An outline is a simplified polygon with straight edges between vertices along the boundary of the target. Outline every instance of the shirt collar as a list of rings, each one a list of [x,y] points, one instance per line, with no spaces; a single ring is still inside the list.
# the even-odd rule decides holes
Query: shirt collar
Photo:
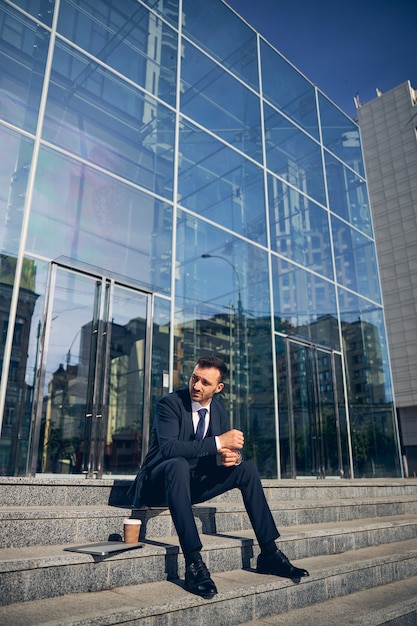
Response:
[[[192,404],[192,412],[194,413],[198,411],[199,409],[203,409],[203,408],[207,409],[208,415],[210,412],[211,399],[207,406],[206,404],[206,406],[203,407],[199,402],[192,401],[191,406]]]

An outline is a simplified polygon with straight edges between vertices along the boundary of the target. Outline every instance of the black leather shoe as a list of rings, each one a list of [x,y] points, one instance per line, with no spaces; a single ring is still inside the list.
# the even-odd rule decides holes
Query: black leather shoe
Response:
[[[217,594],[217,589],[206,566],[202,560],[192,563],[186,567],[185,578],[185,586],[186,590],[202,597],[205,599],[210,599]]]
[[[266,554],[261,553],[258,557],[256,570],[258,573],[271,574],[291,579],[295,582],[299,582],[302,577],[310,576],[309,575],[308,571],[302,568],[298,568],[291,563],[284,553],[278,550],[274,553]]]

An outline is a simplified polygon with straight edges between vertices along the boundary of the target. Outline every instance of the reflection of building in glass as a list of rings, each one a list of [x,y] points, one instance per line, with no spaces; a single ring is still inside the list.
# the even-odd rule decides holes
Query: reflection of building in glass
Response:
[[[103,427],[106,431],[105,438],[105,456],[106,470],[122,471],[141,461],[141,432],[142,424],[140,418],[144,392],[144,372],[145,320],[138,318],[129,321],[125,326],[113,324],[105,331],[111,335],[108,368],[108,388],[100,390],[106,395],[105,410],[101,416]],[[71,364],[72,356],[69,349],[65,365],[61,363],[48,382],[48,393],[43,400],[42,438],[43,444],[41,468],[43,472],[81,473],[86,460],[84,456],[84,441],[89,432],[89,424],[85,417],[89,414],[89,397],[96,392],[90,373],[90,362],[92,350],[92,324],[87,324],[80,329],[79,363]],[[159,344],[158,337],[159,333],[166,335],[164,329],[155,328],[155,343]]]
[[[4,473],[78,472],[96,476],[135,473],[148,444],[156,402],[163,393],[186,383],[199,353],[219,353],[231,370],[223,396],[234,426],[245,430],[246,456],[254,458],[264,477],[401,475],[395,418],[374,242],[358,128],[326,96],[223,2],[115,0],[52,3],[39,0],[24,3],[24,9],[6,0],[0,8],[0,140],[4,150],[0,166],[1,252],[16,264],[12,279],[7,282],[4,303],[4,341],[0,405]],[[25,348],[19,367],[28,400],[17,399],[13,386],[26,263],[34,267]],[[7,428],[19,430],[18,405],[27,425],[18,463]],[[366,362],[367,378],[362,380],[353,358]],[[354,330],[374,335],[360,344]],[[369,438],[383,431],[386,447]],[[359,460],[372,449],[372,464]],[[359,406],[362,434],[358,445]]]
[[[60,364],[59,368],[54,372],[48,385],[48,394],[44,399],[43,407],[44,411],[43,430],[44,447],[42,453],[42,463],[41,468],[42,472],[73,473],[76,469],[76,457],[82,425],[82,405],[81,414],[76,410],[79,405],[79,401],[83,396],[77,386],[77,366],[73,366]],[[64,447],[61,442],[65,442]]]
[[[144,374],[143,370],[144,356],[144,338],[138,339],[136,337],[144,337],[144,320],[136,319],[131,321],[124,327],[113,325],[111,327],[110,369],[107,414],[107,428],[106,441],[109,469],[117,468],[122,471],[132,465],[132,456],[137,455],[133,462],[139,463],[140,459],[140,445],[141,437],[140,408],[143,403]]]
[[[381,463],[381,458],[387,456],[392,448],[390,433],[391,407],[391,402],[387,395],[385,381],[384,367],[379,330],[375,325],[358,319],[359,321],[343,325],[343,336],[344,340],[347,370],[349,374],[347,387],[352,441],[355,462],[359,472],[366,471],[376,472],[376,466]],[[368,418],[372,414],[372,421]]]
[[[13,334],[13,346],[11,351],[7,390],[5,402],[2,436],[0,442],[0,471],[1,475],[14,474],[19,474],[25,471],[30,425],[30,413],[28,409],[32,400],[34,372],[28,385],[25,380],[28,361],[28,349],[30,328],[33,324],[33,314],[38,296],[35,292],[36,278],[36,266],[33,260],[25,260],[22,270],[22,284],[19,294],[16,319]],[[3,363],[5,346],[9,323],[9,311],[16,268],[16,259],[6,255],[0,255],[0,327],[2,334],[0,349],[0,362]]]
[[[380,345],[378,328],[371,324],[361,321],[343,325],[343,334],[347,366],[350,373],[350,384],[348,388],[351,400],[357,405],[366,404],[380,404],[386,402],[383,365]]]

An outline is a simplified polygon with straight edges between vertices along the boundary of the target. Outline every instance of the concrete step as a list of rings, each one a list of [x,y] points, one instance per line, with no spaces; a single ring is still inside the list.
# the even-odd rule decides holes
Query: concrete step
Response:
[[[56,506],[1,507],[0,512],[0,522],[2,529],[0,540],[0,548],[87,542],[100,541],[122,534],[123,518],[133,516],[142,520],[141,537],[157,538],[175,534],[175,529],[168,509],[155,507],[133,510],[129,508],[90,505],[76,506]],[[396,515],[417,514],[417,488],[415,495],[383,496],[376,498],[357,498],[353,500],[322,499],[296,500],[285,502],[270,500],[270,506],[278,527],[283,527],[306,524],[318,524],[359,519],[386,517]],[[250,523],[239,492],[237,492],[238,500],[213,502],[195,506],[194,511],[198,529],[202,533],[231,532],[238,532],[251,529]]]
[[[2,529],[0,540],[0,548],[7,548],[28,546],[60,544],[77,542],[82,543],[96,541],[108,540],[111,535],[123,535],[123,519],[131,516],[131,509],[126,509],[107,506],[85,506],[75,507],[64,506],[38,507],[4,507],[0,509],[0,522]]]
[[[253,570],[238,569],[212,575],[220,593],[208,602],[185,591],[182,580],[152,582],[95,592],[87,589],[83,593],[13,604],[0,608],[0,624],[18,626],[85,626],[91,624],[106,626],[125,623],[147,625],[168,623],[173,626],[191,623],[200,625],[215,623],[221,626],[230,626],[281,614],[367,589],[389,585],[394,582],[417,576],[417,538],[396,543],[350,551],[340,554],[307,558],[297,563],[310,571],[310,577],[304,579],[298,584],[272,576],[256,574]]]
[[[128,505],[126,494],[132,481],[125,479],[108,479],[98,480],[79,477],[64,478],[59,476],[49,477],[38,476],[34,478],[18,477],[0,477],[0,507],[57,506],[108,505],[119,506]],[[371,479],[349,480],[264,480],[263,484],[268,501],[276,500],[282,502],[330,499],[339,500],[354,500],[358,498],[366,498],[392,496],[415,496],[417,492],[417,479]],[[213,499],[213,502],[232,502],[238,500],[240,495],[236,490]]]
[[[33,478],[19,477],[0,477],[0,507],[53,506],[81,506],[86,505],[105,506],[110,504],[116,506],[128,504],[126,496],[127,491],[132,481],[107,479],[101,480],[87,479],[80,477],[65,478],[57,476],[52,478],[37,477]]]
[[[338,624],[345,626],[415,626],[417,622],[417,576],[406,579],[332,599],[302,608],[291,610],[283,614],[267,616],[247,622],[240,626],[293,626],[297,625],[310,626],[334,626]]]
[[[286,502],[290,500],[304,500],[311,498],[346,500],[351,500],[360,497],[376,497],[408,495],[413,497],[416,493],[417,479],[371,479],[349,480],[311,480],[302,479],[298,480],[267,480],[263,481],[266,493],[272,497]]]
[[[177,535],[143,541],[141,548],[105,557],[70,552],[63,550],[69,544],[44,546],[39,545],[16,548],[5,548],[0,550],[0,570],[1,604],[24,602],[61,595],[76,594],[85,590],[100,591],[116,587],[174,579],[184,575],[184,561],[181,555]],[[403,515],[390,518],[342,521],[318,525],[295,526],[282,529],[279,545],[289,558],[296,561],[314,556],[330,555],[412,540],[417,540],[417,515]],[[259,550],[252,529],[237,533],[231,532],[201,535],[203,546],[203,557],[212,574],[245,568],[255,567]],[[93,541],[100,541],[102,537],[95,537]]]

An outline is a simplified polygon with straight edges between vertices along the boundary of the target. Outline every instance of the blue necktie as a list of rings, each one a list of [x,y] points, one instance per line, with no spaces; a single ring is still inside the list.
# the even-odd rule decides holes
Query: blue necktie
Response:
[[[199,417],[199,421],[197,427],[195,435],[195,440],[199,440],[203,439],[205,430],[205,418],[207,411],[208,410],[204,408],[199,410],[198,411]]]

